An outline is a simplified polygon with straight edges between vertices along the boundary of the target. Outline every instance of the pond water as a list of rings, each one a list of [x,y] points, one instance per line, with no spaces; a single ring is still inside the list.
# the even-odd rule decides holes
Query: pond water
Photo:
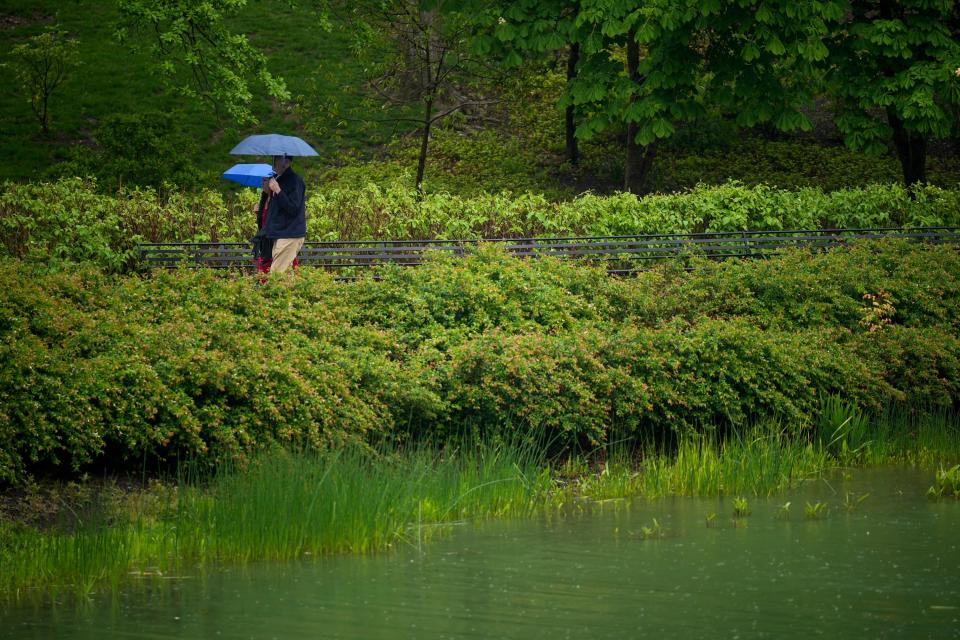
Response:
[[[0,638],[280,638],[551,638],[812,638],[960,638],[960,501],[930,501],[924,496],[934,474],[909,470],[853,471],[853,478],[816,481],[772,499],[748,498],[750,516],[734,521],[732,500],[669,499],[604,505],[556,517],[464,525],[418,549],[413,545],[374,557],[337,557],[299,563],[213,570],[201,576],[137,581],[116,595],[95,595],[89,602],[48,601],[0,608]],[[806,503],[827,502],[830,510],[814,520],[805,515]],[[653,528],[655,518],[663,535],[645,538],[643,528]],[[852,511],[842,506],[849,491],[852,502],[869,493]],[[786,501],[792,502],[788,514],[779,512]]]

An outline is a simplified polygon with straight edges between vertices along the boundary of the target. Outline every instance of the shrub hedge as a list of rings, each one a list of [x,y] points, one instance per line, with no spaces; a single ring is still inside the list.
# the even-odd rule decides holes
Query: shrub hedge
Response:
[[[715,187],[700,186],[682,193],[641,197],[623,193],[605,197],[587,193],[567,201],[551,202],[539,194],[481,194],[470,198],[438,192],[419,200],[409,187],[394,183],[384,186],[368,183],[363,186],[331,186],[311,192],[307,205],[310,240],[463,238],[586,235],[619,235],[793,228],[960,225],[960,191],[929,186],[912,194],[895,184],[825,192],[817,188],[803,188],[792,191],[733,183]],[[256,232],[251,207],[257,195],[254,190],[241,191],[229,199],[212,190],[187,193],[174,190],[130,189],[108,196],[97,193],[96,184],[78,179],[65,179],[54,183],[3,184],[0,190],[0,254],[48,264],[94,262],[107,269],[120,270],[131,266],[137,241],[246,241]]]
[[[144,458],[188,456],[201,461],[243,460],[253,451],[278,444],[323,448],[343,442],[442,436],[464,429],[540,435],[558,447],[588,447],[623,436],[655,437],[765,417],[782,419],[786,427],[802,430],[815,415],[822,394],[838,394],[868,409],[894,401],[955,408],[960,396],[960,258],[954,249],[888,241],[817,254],[800,251],[767,261],[671,263],[629,279],[610,278],[601,270],[549,260],[521,261],[485,247],[463,260],[439,256],[418,269],[383,268],[377,277],[343,285],[317,269],[259,286],[254,278],[185,271],[121,277],[90,265],[55,272],[18,259],[0,263],[0,482],[14,482],[42,470],[76,471],[91,463],[138,467]]]

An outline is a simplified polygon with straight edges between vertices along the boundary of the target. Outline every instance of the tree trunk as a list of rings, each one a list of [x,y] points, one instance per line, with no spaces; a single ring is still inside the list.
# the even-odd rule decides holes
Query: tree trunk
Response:
[[[628,122],[626,136],[626,152],[624,174],[624,191],[638,194],[644,192],[646,179],[653,161],[653,146],[642,147],[635,141],[639,126],[634,122]],[[627,48],[627,68],[629,76],[637,85],[642,84],[642,79],[639,74],[639,46],[636,40],[635,31],[631,30],[628,35]]]
[[[42,133],[45,137],[49,137],[49,115],[48,106],[49,94],[45,93],[42,97],[41,114],[41,125]]]
[[[433,99],[432,97],[425,101],[424,123],[423,126],[421,144],[418,162],[418,166],[416,178],[416,190],[419,199],[422,195],[422,182],[424,178],[431,124]]]
[[[571,104],[566,107],[565,118],[566,145],[567,157],[571,164],[575,167],[579,165],[579,153],[577,140],[575,136],[575,106]],[[576,68],[579,60],[580,48],[579,43],[571,43],[569,50],[567,65],[567,85],[576,77]]]
[[[645,146],[638,145],[634,140],[637,128],[636,124],[628,124],[627,135],[626,162],[624,176],[624,190],[631,193],[638,194],[647,193],[647,180],[655,158],[655,150],[653,144]]]
[[[910,131],[905,127],[903,122],[892,110],[888,109],[888,121],[893,131],[893,137],[898,157],[902,170],[904,183],[908,188],[918,184],[923,185],[927,184],[926,170],[927,139],[923,135]]]
[[[624,173],[624,190],[633,193],[637,193],[641,190],[640,181],[642,166],[642,156],[640,147],[635,141],[637,126],[635,123],[628,123],[626,134],[626,151]]]

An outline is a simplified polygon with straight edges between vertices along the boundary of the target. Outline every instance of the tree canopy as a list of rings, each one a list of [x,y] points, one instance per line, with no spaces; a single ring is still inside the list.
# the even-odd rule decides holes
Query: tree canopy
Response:
[[[901,162],[905,183],[924,182],[927,139],[947,137],[957,130],[957,114],[960,109],[960,6],[956,0],[819,0],[801,3],[783,0],[369,0],[366,16],[413,16],[408,29],[385,22],[377,29],[381,36],[392,30],[401,48],[392,63],[391,90],[418,85],[414,100],[426,105],[422,122],[426,141],[442,89],[440,81],[464,58],[461,25],[471,26],[473,53],[509,69],[527,58],[568,52],[568,80],[559,105],[567,109],[568,149],[575,159],[575,148],[570,145],[575,120],[576,137],[587,140],[603,132],[626,135],[625,189],[641,190],[658,141],[671,137],[681,123],[693,123],[708,114],[719,113],[745,128],[765,124],[786,132],[811,129],[806,110],[819,97],[827,97],[836,109],[835,122],[849,147],[875,151],[893,143]],[[166,80],[184,94],[201,97],[239,123],[250,121],[251,82],[258,81],[274,98],[288,98],[284,82],[267,71],[265,56],[225,26],[224,16],[243,8],[247,0],[117,0],[129,26],[153,33],[157,66]],[[449,31],[435,28],[456,23],[456,47],[447,46]],[[355,29],[369,33],[374,20],[357,20]],[[418,185],[424,169],[421,155]]]
[[[834,99],[837,109],[836,123],[848,145],[857,149],[882,150],[886,141],[893,140],[908,184],[925,181],[926,141],[930,138],[945,138],[958,128],[957,109],[960,102],[960,4],[952,0],[862,0],[846,3],[844,13],[831,34],[829,66],[830,94]]]
[[[837,108],[837,124],[850,147],[873,149],[892,139],[901,157],[912,152],[914,159],[903,166],[905,181],[923,180],[921,147],[928,137],[946,137],[956,125],[955,105],[960,105],[960,43],[957,39],[958,5],[954,0],[878,0],[871,2],[832,0],[798,3],[787,0],[508,0],[492,3],[463,0],[461,8],[475,16],[481,31],[477,46],[484,51],[505,49],[504,62],[517,65],[522,56],[560,49],[575,43],[580,48],[577,70],[560,102],[576,107],[581,115],[577,135],[586,139],[608,129],[627,129],[629,144],[648,146],[675,133],[677,123],[695,121],[714,108],[730,115],[742,128],[767,123],[783,131],[807,130],[812,125],[803,110],[818,96],[831,97]]]

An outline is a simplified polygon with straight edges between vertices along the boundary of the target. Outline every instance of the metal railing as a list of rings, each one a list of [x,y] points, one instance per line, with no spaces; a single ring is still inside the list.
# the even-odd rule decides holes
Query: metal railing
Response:
[[[431,240],[306,242],[299,255],[299,265],[349,272],[390,263],[406,266],[420,265],[429,252],[438,251],[460,256],[481,243],[502,247],[507,253],[519,257],[547,256],[606,264],[610,273],[628,273],[646,268],[649,263],[685,254],[696,255],[714,259],[766,257],[785,249],[801,247],[823,250],[861,240],[896,238],[934,243],[960,244],[960,227],[884,228],[719,232],[714,233],[522,238],[500,238],[476,240]],[[248,270],[254,269],[251,245],[247,243],[149,243],[139,245],[139,256],[142,264],[149,267],[171,268],[180,266]]]

